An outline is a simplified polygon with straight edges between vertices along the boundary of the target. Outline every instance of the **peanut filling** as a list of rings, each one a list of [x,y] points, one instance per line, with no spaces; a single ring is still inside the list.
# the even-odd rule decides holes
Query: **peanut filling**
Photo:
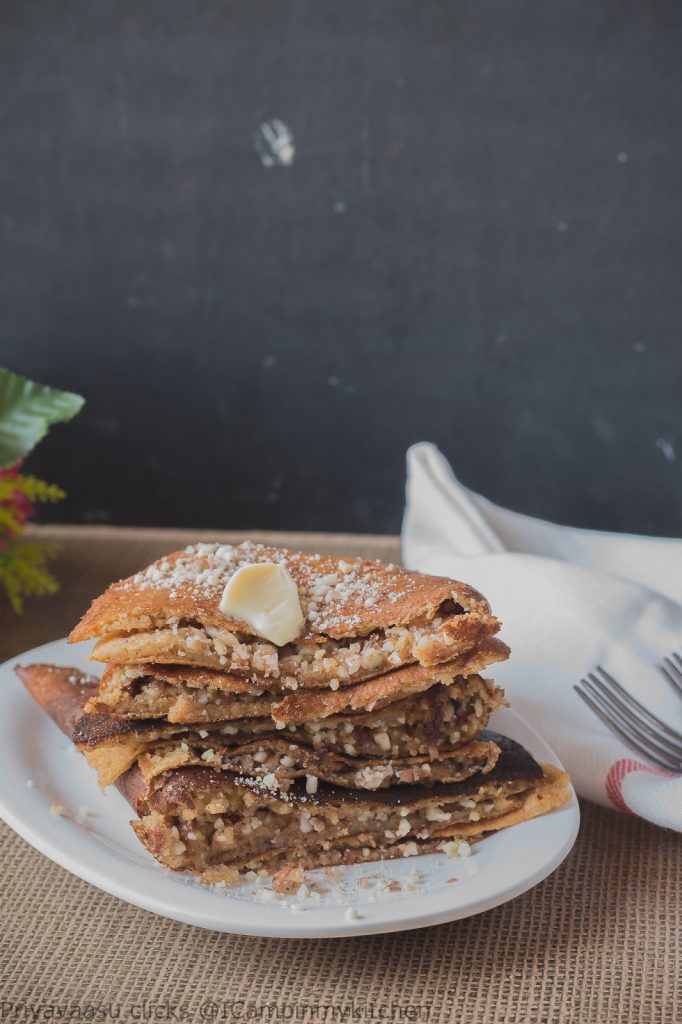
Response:
[[[156,630],[106,634],[97,644],[93,657],[113,664],[158,661],[221,669],[234,674],[278,681],[278,688],[318,687],[336,682],[341,685],[415,662],[429,666],[451,660],[459,652],[469,649],[481,636],[480,628],[472,637],[465,629],[463,638],[461,626],[467,615],[453,614],[435,618],[421,625],[395,626],[374,633],[362,640],[328,640],[323,643],[299,641],[281,648],[230,631],[199,623],[179,622],[159,625]]]
[[[184,683],[169,683],[149,677],[138,678],[120,695],[114,706],[117,713],[139,718],[172,717],[180,707],[184,713],[175,720],[211,724],[220,721],[223,735],[234,737],[235,744],[277,728],[282,735],[299,737],[317,749],[339,750],[351,756],[403,756],[428,752],[441,746],[457,746],[474,737],[485,725],[491,712],[502,703],[503,695],[492,682],[475,675],[450,685],[436,684],[425,691],[367,711],[350,712],[282,727],[272,719],[273,701],[269,698],[227,695],[218,691],[199,690]]]
[[[305,778],[307,791],[316,793],[319,780],[350,789],[374,790],[396,784],[428,784],[459,781],[477,772],[490,770],[497,762],[498,748],[493,744],[484,742],[467,746],[460,751],[445,750],[430,762],[401,758],[368,761],[326,751],[321,754],[300,745],[277,740],[276,749],[272,749],[273,737],[262,747],[258,741],[246,749],[237,750],[221,744],[215,736],[204,738],[192,733],[178,742],[156,745],[151,753],[141,756],[139,763],[145,777],[150,778],[177,767],[205,765],[258,779],[270,790],[287,793],[296,779]]]
[[[182,806],[170,807],[164,816],[153,813],[141,818],[140,827],[158,859],[170,869],[198,872],[220,865],[258,869],[276,851],[287,851],[292,860],[298,854],[329,850],[339,839],[361,835],[371,837],[377,845],[388,846],[403,842],[409,837],[425,840],[458,823],[492,819],[520,806],[525,782],[493,787],[479,800],[465,798],[417,806],[360,806],[349,804],[311,806],[307,808],[284,802],[268,807],[259,796],[249,793],[198,794],[193,796],[191,808]]]

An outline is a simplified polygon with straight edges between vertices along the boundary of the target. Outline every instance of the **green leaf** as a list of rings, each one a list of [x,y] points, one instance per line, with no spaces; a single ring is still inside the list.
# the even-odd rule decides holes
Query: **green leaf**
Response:
[[[0,367],[0,469],[11,467],[27,456],[32,449],[46,434],[51,425],[69,420],[78,413],[85,401],[80,395],[62,391],[38,384]]]

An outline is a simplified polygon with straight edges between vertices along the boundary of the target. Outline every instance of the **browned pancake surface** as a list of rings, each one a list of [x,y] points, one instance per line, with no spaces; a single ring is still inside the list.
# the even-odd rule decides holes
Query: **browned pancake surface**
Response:
[[[71,642],[95,638],[119,630],[143,630],[170,619],[224,628],[251,635],[250,627],[242,621],[226,617],[218,608],[224,588],[235,571],[244,565],[272,561],[284,563],[297,585],[306,622],[301,640],[363,636],[393,626],[433,619],[444,606],[453,616],[468,615],[486,623],[497,625],[483,596],[468,585],[442,577],[427,576],[392,565],[350,557],[343,559],[265,546],[247,541],[235,546],[198,544],[164,557],[136,575],[114,584],[94,602],[69,637]]]

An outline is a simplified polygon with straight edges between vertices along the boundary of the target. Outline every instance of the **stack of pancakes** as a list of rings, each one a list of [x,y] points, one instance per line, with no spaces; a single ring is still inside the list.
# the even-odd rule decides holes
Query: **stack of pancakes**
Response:
[[[489,714],[505,700],[502,690],[478,673],[510,652],[496,636],[499,626],[483,597],[467,585],[371,561],[333,558],[245,543],[235,546],[198,544],[163,558],[135,576],[111,586],[92,606],[70,636],[71,642],[97,639],[92,658],[107,663],[101,681],[55,666],[31,666],[17,670],[27,687],[85,755],[104,785],[116,783],[140,816],[132,825],[143,844],[167,868],[201,874],[208,882],[233,882],[242,871],[290,872],[297,868],[359,862],[444,849],[455,853],[459,843],[555,808],[568,798],[567,777],[552,766],[539,766],[520,745],[486,730]],[[238,570],[256,563],[279,563],[295,582],[305,625],[297,639],[280,647],[258,635],[250,625],[219,610],[225,587]]]

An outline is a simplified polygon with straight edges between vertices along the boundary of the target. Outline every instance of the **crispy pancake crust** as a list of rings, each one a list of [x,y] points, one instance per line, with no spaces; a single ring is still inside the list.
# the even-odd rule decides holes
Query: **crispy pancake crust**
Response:
[[[503,660],[507,657],[508,649],[500,640],[492,639],[482,644],[480,648],[443,664],[436,669],[418,665],[411,665],[377,677],[351,687],[335,690],[298,691],[288,695],[274,706],[272,714],[276,721],[290,723],[321,719],[346,710],[354,710],[378,706],[427,689],[435,682],[450,682],[456,677],[474,675],[493,662]]]
[[[66,735],[73,740],[78,729],[84,722],[84,717],[90,718],[90,727],[97,731],[97,720],[100,716],[84,716],[83,708],[98,686],[99,681],[96,677],[87,675],[75,669],[47,664],[33,664],[28,666],[16,666],[15,671],[34,700],[39,704]],[[121,721],[120,728],[121,733],[129,731],[128,724]],[[107,736],[111,735],[116,726],[111,722],[107,727]]]
[[[400,724],[386,724],[384,718],[379,726],[391,744],[380,758],[378,745],[363,742],[361,731],[374,728],[372,713],[337,716],[329,722],[340,735],[335,743],[319,745],[316,737],[276,731],[273,720],[255,720],[256,734],[248,735],[250,720],[233,727],[233,734],[224,735],[220,726],[207,730],[154,719],[138,720],[118,718],[108,713],[90,713],[82,709],[91,705],[90,695],[97,689],[97,680],[74,669],[38,664],[16,669],[30,693],[72,739],[98,773],[100,785],[110,785],[139,759],[146,777],[185,765],[204,765],[207,751],[217,760],[219,750],[222,769],[239,773],[249,753],[262,750],[269,755],[294,756],[298,771],[289,771],[294,766],[251,765],[251,775],[274,773],[278,783],[305,773],[344,785],[363,786],[385,785],[388,778],[406,780],[416,772],[411,766],[429,767],[429,763],[447,759],[448,764],[435,767],[432,780],[426,770],[415,773],[427,783],[491,769],[499,753],[493,743],[474,740],[474,731],[458,718],[453,723],[458,728],[456,751],[442,718],[445,706],[452,716],[452,697],[441,689],[426,706],[428,715],[420,728],[418,746],[410,752],[401,752]],[[477,677],[486,706],[481,708],[483,724],[491,707],[498,703],[494,686]],[[397,721],[404,721],[411,707],[403,701]],[[346,750],[349,743],[361,747],[350,757]],[[379,768],[389,763],[390,769],[382,779]]]
[[[138,765],[131,766],[116,784],[141,819],[131,823],[142,844],[168,869],[197,872],[210,882],[237,880],[241,868],[273,870],[281,866],[287,878],[296,868],[359,862],[431,851],[454,838],[476,840],[488,832],[540,815],[563,804],[570,796],[567,775],[551,765],[541,766],[518,744],[495,733],[483,733],[480,740],[493,743],[502,753],[488,774],[427,786],[421,784],[396,786],[375,790],[356,790],[320,781],[315,792],[308,792],[305,782],[297,778],[286,792],[271,790],[261,779],[202,767],[182,767],[146,777]],[[202,806],[205,818],[213,799],[227,798],[234,808],[243,807],[242,824],[260,812],[271,813],[288,828],[290,846],[278,840],[278,831],[266,826],[263,839],[248,843],[242,852],[233,842],[223,854],[210,847],[197,857],[180,838],[179,825],[187,831]],[[30,693],[70,737],[74,737],[83,705],[96,682],[70,670],[46,666],[33,666],[16,669]],[[296,825],[299,813],[317,815],[326,823],[320,836],[314,828],[310,837],[299,834],[310,830]],[[439,827],[430,810],[454,807],[459,800],[458,820]],[[363,822],[388,819],[394,831],[384,832],[381,825],[363,833]],[[212,837],[211,822],[219,817],[211,812],[206,822]],[[474,807],[478,821],[461,807]],[[405,823],[406,834],[396,829],[395,822]]]
[[[461,822],[455,826],[436,832],[430,838],[410,837],[409,841],[383,845],[372,832],[345,837],[336,843],[331,842],[329,849],[319,849],[294,853],[290,850],[273,850],[255,862],[244,859],[227,866],[212,866],[202,871],[202,878],[210,884],[233,884],[240,881],[240,872],[246,869],[257,869],[263,867],[271,874],[276,871],[273,888],[282,892],[295,892],[302,882],[301,871],[324,867],[348,865],[409,857],[419,854],[436,853],[449,848],[450,843],[463,840],[470,844],[479,842],[489,834],[551,812],[570,800],[570,779],[566,773],[549,764],[541,764],[543,778],[517,797],[515,810],[475,822]],[[145,846],[146,830],[143,826],[135,831]]]
[[[97,691],[97,680],[75,669],[45,664],[34,664],[27,666],[18,666],[16,672],[33,697],[80,748],[87,749],[107,745],[114,741],[133,742],[138,739],[145,744],[152,740],[164,740],[202,726],[202,722],[185,725],[154,718],[144,719],[120,718],[103,709],[91,713],[87,710],[93,706],[93,697]],[[495,691],[496,705],[502,697],[501,691]],[[364,721],[364,716],[356,715],[350,721]],[[491,689],[493,684],[481,679]],[[274,728],[274,720],[270,720],[270,728]]]
[[[286,791],[296,779],[313,777],[317,780],[347,789],[381,789],[397,782],[420,781],[426,785],[460,780],[476,774],[490,772],[499,757],[499,749],[493,741],[475,740],[455,750],[442,750],[435,756],[384,758],[351,757],[345,754],[316,751],[313,747],[271,737],[234,747],[210,745],[210,739],[197,745],[193,742],[167,744],[139,756],[137,762],[145,778],[150,780],[171,770],[192,766],[204,767],[206,763],[201,750],[211,752],[211,765],[236,775],[248,774],[253,777],[263,779],[269,776],[273,781],[272,787]],[[266,751],[276,763],[262,767],[254,758],[261,751]],[[281,758],[288,758],[284,766]]]
[[[511,782],[536,783],[544,780],[543,769],[519,743],[487,729],[482,735],[486,741],[493,742],[500,748],[501,753],[493,769],[484,776],[484,782],[474,776],[458,782],[445,783],[429,787],[422,784],[395,786],[379,790],[351,790],[320,782],[316,793],[308,793],[303,782],[297,781],[287,793],[272,791],[259,780],[246,776],[235,776],[208,768],[181,768],[160,777],[151,778],[141,791],[135,784],[135,792],[143,793],[144,807],[163,812],[178,806],[193,807],[197,791],[208,793],[219,793],[224,789],[234,788],[247,791],[266,803],[275,805],[281,802],[305,810],[346,804],[363,805],[375,808],[380,806],[412,808],[474,795],[482,786],[504,785]],[[119,789],[125,793],[127,782],[122,779]],[[140,769],[135,766],[130,772],[141,774]]]
[[[228,721],[235,718],[269,716],[281,723],[303,722],[388,703],[428,688],[436,682],[450,681],[457,676],[467,677],[478,673],[491,664],[508,658],[508,646],[493,637],[475,649],[433,669],[418,665],[409,665],[336,690],[326,689],[275,692],[264,695],[252,685],[228,673],[212,670],[163,666],[131,666],[126,676],[126,670],[108,668],[103,675],[97,694],[92,697],[87,710],[95,712],[109,711],[123,717],[162,717],[177,723]],[[155,704],[134,696],[142,681],[157,682],[174,690],[161,695]]]
[[[475,841],[491,831],[544,814],[569,800],[568,777],[553,766],[539,766],[524,748],[509,739],[492,734],[503,750],[496,767],[486,775],[432,787],[408,786],[365,792],[321,784],[317,794],[307,794],[301,786],[284,794],[274,794],[252,779],[229,776],[206,769],[178,769],[157,780],[144,780],[138,768],[131,769],[119,782],[119,787],[141,818],[132,825],[141,841],[160,862],[171,869],[201,873],[208,881],[238,881],[238,873],[230,877],[229,870],[272,868],[283,862],[290,869],[340,863],[356,863],[384,856],[408,856],[443,848],[454,839]],[[207,821],[209,845],[193,851],[181,839],[199,838],[201,816],[213,801],[226,799],[233,827],[261,814],[272,814],[266,836],[258,829],[256,842],[248,838],[244,849],[237,840],[228,838],[228,847],[216,849],[210,822],[215,818],[220,828],[224,828],[222,803]],[[296,823],[301,812],[326,825],[301,837]],[[445,827],[427,813],[433,808],[452,809],[459,819]],[[384,832],[383,820],[394,830],[396,822],[406,821],[405,833]],[[375,827],[363,832],[363,822],[371,820]],[[472,812],[460,808],[475,807],[477,820],[471,820]],[[273,811],[281,826],[271,824]]]
[[[15,670],[36,701],[72,740],[77,733],[82,707],[96,681],[71,669],[47,665],[19,667]],[[303,784],[297,782],[285,796],[288,803],[295,802],[305,805],[333,803],[341,794],[342,799],[362,802],[406,805],[434,795],[434,787],[414,786],[398,786],[378,791],[356,791],[342,790],[322,783],[315,794],[307,793]],[[523,778],[527,780],[541,778],[543,773],[529,753],[516,742],[486,729],[480,736],[483,741],[496,743],[502,753],[494,768],[486,776],[487,783]],[[162,789],[178,803],[195,788],[216,788],[225,783],[224,773],[207,768],[185,768],[172,772],[164,779]],[[437,787],[439,797],[466,795],[479,784],[474,778]],[[268,788],[252,778],[235,776],[230,784],[243,787],[260,794],[266,799],[277,799]],[[126,777],[133,775],[143,777],[139,768],[131,768]],[[121,783],[124,790],[130,785],[130,781]],[[145,784],[142,788],[148,797],[150,792]],[[122,723],[125,729],[129,723]]]
[[[445,602],[455,601],[457,613],[498,628],[484,597],[468,585],[442,577],[428,576],[375,561],[314,555],[245,542],[236,546],[198,544],[166,556],[136,575],[112,585],[91,606],[69,637],[70,643],[114,633],[153,629],[170,620],[196,622],[252,636],[251,626],[240,620],[228,618],[218,608],[225,585],[239,566],[261,562],[283,562],[297,584],[306,624],[302,639],[319,640],[366,636],[376,630],[433,619]],[[339,578],[330,588],[329,580]]]
[[[234,650],[241,652],[236,658],[224,639],[236,643],[237,635],[224,630],[212,637],[201,623],[180,626],[161,623],[150,629],[107,634],[96,643],[89,659],[113,665],[163,663],[169,665],[184,665],[228,671],[266,686],[278,687],[282,679],[306,687],[327,686],[332,678],[341,678],[354,682],[387,671],[399,664],[418,662],[423,665],[436,666],[476,646],[497,631],[498,623],[473,613],[456,613],[436,620],[425,629],[413,625],[392,627],[393,631],[404,629],[408,635],[407,644],[396,636],[392,638],[403,654],[396,652],[397,661],[390,662],[391,656],[381,648],[388,633],[375,632],[350,639],[361,641],[370,648],[366,653],[373,668],[360,668],[346,675],[345,661],[362,662],[362,658],[348,658],[349,639],[336,640],[308,639],[301,644],[297,641],[280,649],[250,637]],[[310,659],[318,654],[324,660],[301,672],[296,663],[306,660],[306,653]],[[253,664],[260,657],[263,668],[258,672]]]
[[[478,839],[485,833],[496,831],[550,812],[566,803],[570,798],[570,778],[567,773],[550,764],[542,764],[543,780],[541,784],[533,788],[526,796],[521,807],[492,819],[475,822],[465,822],[439,831],[438,835],[450,838]]]

